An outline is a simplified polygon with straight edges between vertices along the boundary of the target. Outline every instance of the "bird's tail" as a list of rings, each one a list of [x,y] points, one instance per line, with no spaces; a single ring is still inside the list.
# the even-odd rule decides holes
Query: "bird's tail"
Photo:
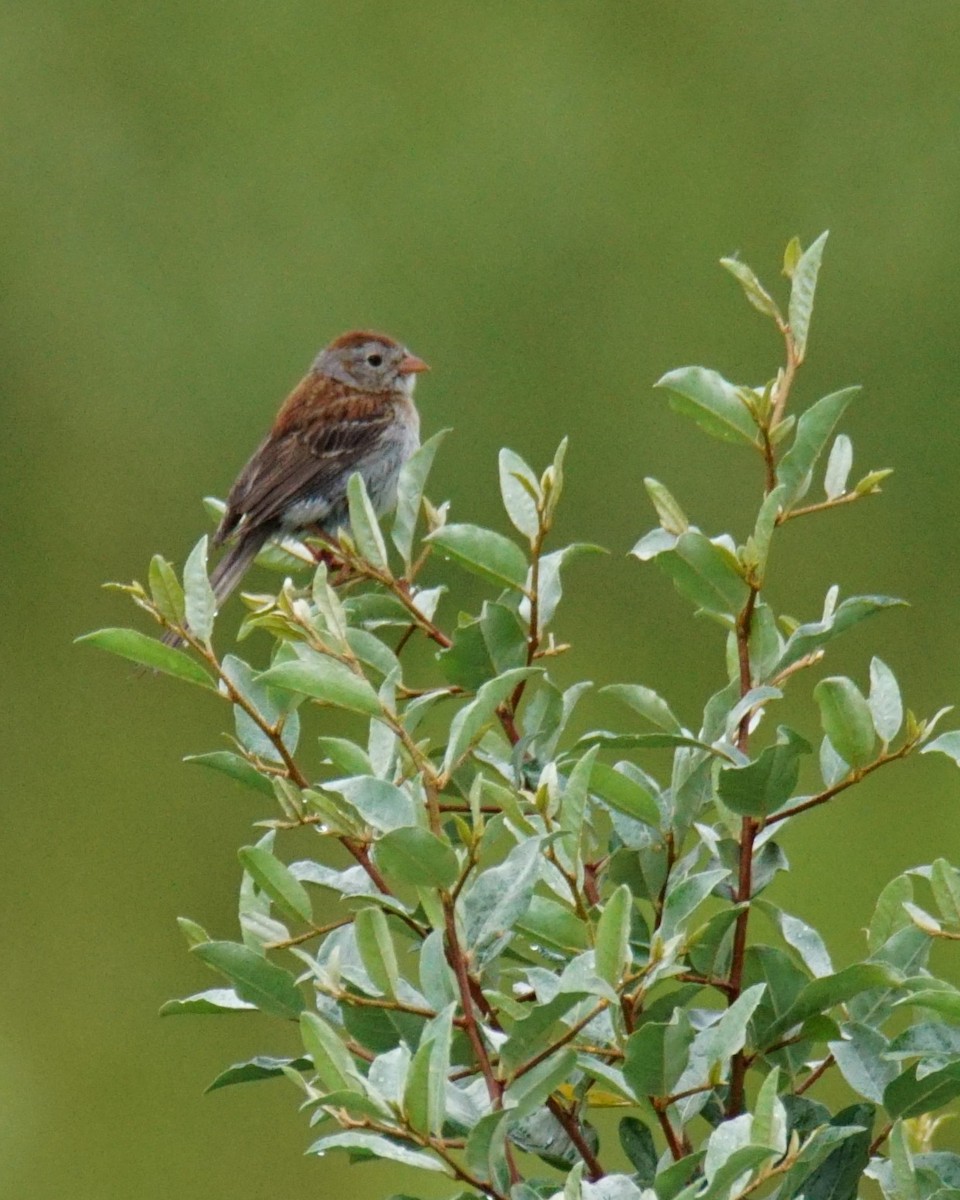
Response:
[[[223,603],[236,587],[250,566],[269,536],[269,531],[251,531],[225,553],[212,572],[210,579],[218,607]],[[183,640],[173,631],[167,631],[161,639],[164,644],[175,647],[183,644]]]

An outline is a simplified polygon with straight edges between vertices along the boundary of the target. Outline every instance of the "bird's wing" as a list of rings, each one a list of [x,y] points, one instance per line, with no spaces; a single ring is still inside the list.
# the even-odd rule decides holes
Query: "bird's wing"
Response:
[[[272,430],[248,462],[229,493],[226,510],[215,538],[220,543],[243,522],[243,531],[279,525],[290,506],[308,498],[327,497],[332,503],[342,498],[350,473],[376,446],[382,435],[398,419],[393,405],[383,397],[336,390],[331,393],[330,380],[308,376],[286,401]]]

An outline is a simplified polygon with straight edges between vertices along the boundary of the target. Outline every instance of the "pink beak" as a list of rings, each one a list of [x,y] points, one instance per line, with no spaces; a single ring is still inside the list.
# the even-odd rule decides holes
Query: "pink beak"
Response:
[[[430,370],[429,366],[421,359],[414,355],[408,353],[399,364],[398,373],[403,374],[413,374],[423,372]]]

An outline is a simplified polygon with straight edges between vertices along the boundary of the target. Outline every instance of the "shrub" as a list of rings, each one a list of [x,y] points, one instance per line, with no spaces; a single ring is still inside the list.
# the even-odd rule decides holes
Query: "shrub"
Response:
[[[899,600],[827,592],[822,613],[799,622],[776,613],[767,601],[767,558],[781,525],[874,496],[889,471],[874,471],[850,487],[851,440],[835,431],[857,389],[835,391],[796,416],[789,411],[794,379],[804,359],[825,234],[804,251],[792,241],[784,259],[791,286],[786,317],[746,264],[723,259],[752,304],[781,331],[786,362],[763,388],[736,386],[701,366],[673,370],[658,382],[674,408],[733,452],[752,452],[757,468],[757,521],[744,540],[701,532],[662,483],[645,481],[659,524],[631,550],[641,562],[655,561],[726,642],[727,677],[706,701],[699,730],[686,729],[662,697],[640,683],[613,683],[602,690],[623,704],[623,727],[572,737],[567,729],[590,684],[557,687],[550,662],[567,648],[553,635],[568,561],[594,546],[551,546],[550,534],[563,487],[564,444],[540,475],[509,449],[500,453],[500,492],[516,536],[448,520],[422,493],[442,434],[428,441],[406,467],[388,539],[356,475],[350,483],[350,520],[335,567],[317,566],[309,544],[287,540],[261,557],[286,573],[310,564],[311,583],[285,581],[277,594],[249,595],[239,638],[272,643],[266,667],[214,649],[215,610],[202,539],[179,577],[155,556],[147,582],[122,589],[161,626],[186,638],[185,651],[131,629],[102,629],[85,640],[201,688],[229,706],[233,745],[193,759],[252,788],[272,810],[259,841],[241,849],[240,940],[216,940],[192,920],[181,922],[192,951],[228,984],[166,1005],[166,1013],[256,1010],[299,1027],[303,1051],[294,1058],[258,1057],[225,1070],[213,1088],[285,1075],[297,1089],[314,1129],[311,1151],[390,1160],[451,1177],[453,1187],[499,1200],[562,1196],[567,1200],[738,1200],[752,1193],[843,1200],[869,1175],[891,1200],[960,1196],[960,1155],[932,1150],[933,1113],[960,1094],[960,992],[928,968],[932,943],[960,937],[960,872],[942,860],[898,876],[880,895],[861,960],[836,969],[819,932],[775,903],[771,882],[789,866],[776,839],[786,825],[915,752],[940,751],[960,761],[960,735],[905,711],[892,669],[874,657],[866,696],[849,677],[823,676],[812,687],[822,730],[802,732],[774,722],[784,692],[810,685],[840,634]],[[481,578],[488,594],[476,612],[442,618],[463,570]],[[842,1083],[840,1105],[812,1096],[824,1076]],[[291,863],[288,842],[308,831],[312,854]],[[599,1110],[620,1111],[618,1149],[610,1119],[595,1124]]]

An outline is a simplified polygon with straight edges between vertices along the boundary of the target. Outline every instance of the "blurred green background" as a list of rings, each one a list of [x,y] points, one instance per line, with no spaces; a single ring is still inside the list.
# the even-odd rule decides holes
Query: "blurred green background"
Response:
[[[954,0],[838,0],[647,3],[500,0],[96,3],[15,0],[0,10],[3,165],[0,196],[5,429],[2,445],[6,802],[0,1195],[31,1200],[312,1196],[347,1186],[342,1163],[302,1158],[308,1133],[282,1083],[200,1096],[220,1067],[257,1051],[285,1051],[274,1025],[249,1018],[157,1020],[161,1001],[212,984],[186,953],[173,918],[186,913],[232,937],[237,854],[259,809],[251,793],[180,764],[181,755],[216,746],[222,712],[199,694],[70,644],[75,634],[131,615],[99,582],[142,575],[154,550],[180,561],[205,525],[199,497],[224,491],[319,345],[354,324],[391,330],[434,365],[419,391],[425,430],[454,425],[430,489],[462,520],[499,521],[494,455],[506,443],[541,465],[569,433],[569,483],[559,535],[601,541],[615,553],[577,565],[562,631],[578,647],[566,670],[601,681],[637,678],[667,693],[690,723],[723,671],[716,630],[694,620],[659,574],[622,556],[652,521],[640,479],[663,478],[703,528],[743,533],[759,481],[758,463],[686,425],[649,386],[666,368],[698,360],[751,384],[771,376],[781,348],[715,260],[737,250],[773,283],[787,237],[832,230],[798,402],[858,380],[866,389],[849,422],[858,468],[897,467],[884,497],[783,531],[772,597],[797,616],[814,617],[827,584],[909,596],[915,606],[859,628],[832,662],[864,682],[870,652],[892,664],[918,712],[960,697],[956,580],[959,547],[956,315],[960,297],[960,10]],[[815,813],[787,841],[797,873],[777,884],[781,900],[825,926],[838,962],[853,958],[878,889],[902,867],[960,853],[960,775],[942,758],[888,771],[849,801]],[[358,1198],[410,1187],[394,1168],[359,1167],[348,1180]]]

